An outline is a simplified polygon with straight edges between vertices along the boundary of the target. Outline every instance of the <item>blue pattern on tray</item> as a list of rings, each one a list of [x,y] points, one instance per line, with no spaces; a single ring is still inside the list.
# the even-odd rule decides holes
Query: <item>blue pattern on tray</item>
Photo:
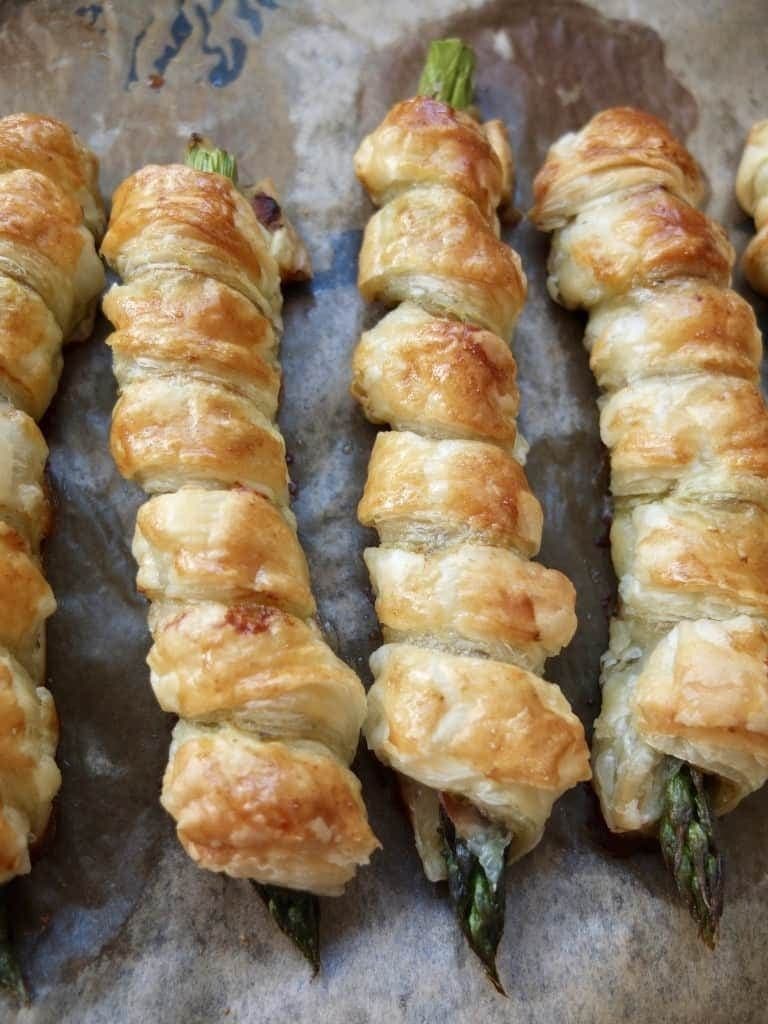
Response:
[[[164,76],[170,64],[183,50],[198,46],[200,54],[207,58],[214,58],[213,64],[208,60],[207,80],[215,87],[225,87],[238,79],[244,67],[248,50],[248,37],[259,37],[263,28],[262,10],[278,10],[278,0],[210,0],[190,3],[186,0],[177,0],[177,9],[167,28],[167,38],[159,54],[153,57],[151,64],[158,76]],[[129,56],[129,68],[125,88],[139,81],[138,59],[150,28],[155,22],[155,15],[150,15],[132,39]],[[75,13],[92,27],[96,25],[105,10],[101,3],[77,6]],[[216,39],[216,16],[221,11],[228,24],[234,24],[237,35],[231,35],[223,42]]]

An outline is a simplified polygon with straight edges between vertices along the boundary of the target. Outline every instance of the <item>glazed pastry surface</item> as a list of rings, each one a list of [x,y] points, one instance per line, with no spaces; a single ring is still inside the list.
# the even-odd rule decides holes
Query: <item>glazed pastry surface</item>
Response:
[[[45,687],[45,622],[57,605],[40,566],[40,545],[49,530],[50,510],[44,479],[48,448],[37,425],[53,397],[61,374],[63,342],[88,335],[105,276],[92,237],[103,229],[103,205],[98,189],[98,160],[81,144],[68,125],[38,114],[16,114],[0,119],[0,885],[30,870],[30,854],[44,837],[61,779],[54,757],[59,736],[53,696]]]
[[[615,831],[652,830],[659,821],[668,754],[697,767],[715,779],[714,806],[722,814],[768,779],[768,663],[764,659],[768,630],[768,413],[758,382],[762,343],[751,307],[728,287],[735,254],[722,228],[695,208],[704,196],[704,180],[692,157],[661,122],[639,111],[619,107],[597,115],[587,126],[555,143],[535,181],[533,219],[542,230],[554,230],[549,266],[549,291],[559,303],[589,312],[585,342],[596,378],[602,389],[600,431],[611,458],[611,487],[616,503],[610,543],[619,584],[619,602],[602,668],[603,705],[595,725],[593,755],[595,782],[607,824]],[[768,152],[766,133],[755,129],[739,175],[739,195],[746,210],[757,213]]]
[[[545,661],[569,642],[576,628],[574,588],[563,575],[531,561],[541,543],[542,512],[521,468],[527,447],[517,430],[519,394],[509,339],[525,299],[526,283],[517,254],[500,240],[497,210],[509,201],[513,176],[507,134],[499,121],[482,125],[473,116],[423,95],[398,104],[358,148],[355,172],[379,210],[367,224],[360,256],[359,285],[364,298],[396,307],[362,336],[353,356],[352,392],[371,421],[391,427],[377,436],[358,513],[360,522],[377,530],[380,545],[365,552],[385,644],[370,659],[375,682],[369,693],[365,736],[374,753],[399,773],[425,870],[432,881],[447,874],[439,837],[439,800],[461,798],[510,834],[509,855],[519,858],[539,841],[554,801],[567,789],[590,776],[583,728],[560,691],[540,678]]]
[[[742,258],[742,268],[751,286],[763,295],[768,295],[768,119],[754,124],[749,133],[737,174],[736,187],[737,198],[744,211],[754,219],[756,232],[746,249]]]
[[[349,769],[367,707],[360,679],[327,646],[314,620],[316,610],[306,562],[291,513],[284,441],[275,422],[281,378],[277,352],[281,328],[281,282],[309,274],[309,257],[281,210],[270,181],[241,192],[227,176],[178,165],[145,167],[118,187],[102,253],[124,280],[106,295],[103,308],[116,329],[109,339],[120,393],[112,418],[111,447],[119,471],[153,496],[139,509],[133,543],[139,589],[149,598],[153,645],[148,655],[153,689],[162,707],[178,716],[160,800],[175,820],[178,839],[196,863],[210,870],[311,893],[337,895],[378,845],[370,829],[357,778]]]

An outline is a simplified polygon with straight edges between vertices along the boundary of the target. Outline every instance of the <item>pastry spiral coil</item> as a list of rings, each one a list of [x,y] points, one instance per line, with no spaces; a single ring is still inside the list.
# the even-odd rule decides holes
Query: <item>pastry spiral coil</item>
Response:
[[[313,893],[337,894],[378,845],[368,825],[358,780],[349,769],[365,712],[364,692],[357,675],[331,652],[317,628],[307,566],[290,509],[284,441],[275,422],[279,393],[280,275],[296,277],[307,260],[289,225],[271,234],[259,221],[254,204],[225,176],[178,165],[145,167],[118,187],[102,252],[125,283],[110,289],[103,306],[116,331],[109,338],[120,395],[112,417],[111,446],[119,471],[152,495],[138,513],[133,549],[138,565],[138,588],[151,600],[151,684],[162,708],[179,716],[160,797],[188,854],[203,868]]]
[[[768,778],[768,560],[768,414],[758,385],[761,341],[752,309],[729,286],[734,252],[722,228],[695,208],[704,195],[703,179],[692,157],[657,118],[633,109],[619,108],[598,114],[581,130],[555,143],[535,181],[533,219],[542,230],[553,231],[548,283],[552,298],[569,308],[584,308],[590,314],[585,339],[593,371],[602,389],[600,430],[610,454],[615,513],[611,534],[613,560],[619,581],[619,602],[602,667],[603,704],[594,732],[593,768],[606,822],[615,831],[650,830],[661,816],[665,755],[674,755],[716,778],[715,810],[725,812]]]
[[[742,268],[751,286],[763,295],[768,295],[768,120],[755,123],[749,133],[737,174],[736,187],[737,198],[744,211],[754,219],[756,232],[747,247],[742,258]]]
[[[396,306],[361,338],[354,354],[352,391],[370,420],[392,427],[377,436],[358,513],[360,522],[377,530],[381,546],[365,551],[385,644],[370,658],[375,681],[368,698],[367,742],[378,757],[405,777],[404,793],[411,807],[418,846],[429,878],[445,877],[445,863],[439,855],[438,791],[461,796],[512,834],[511,857],[520,856],[538,842],[555,799],[575,783],[590,777],[583,728],[558,688],[540,678],[545,660],[569,642],[576,628],[574,588],[564,576],[529,560],[539,551],[543,515],[521,469],[526,447],[517,432],[518,394],[515,363],[507,343],[525,299],[526,283],[517,254],[500,241],[496,209],[509,198],[513,167],[506,134],[499,121],[481,125],[472,117],[432,98],[417,97],[396,105],[377,129],[362,142],[354,160],[357,176],[380,209],[367,224],[360,255],[359,286],[364,299]]]
[[[43,476],[48,450],[36,421],[42,416],[54,395],[62,368],[62,342],[89,334],[104,277],[92,234],[103,230],[103,207],[97,184],[98,162],[65,124],[41,115],[19,114],[0,119],[0,884],[30,870],[30,851],[44,835],[61,777],[54,759],[59,728],[52,695],[44,686],[45,666],[44,622],[56,608],[54,596],[42,572],[39,547],[48,530],[50,509]]]

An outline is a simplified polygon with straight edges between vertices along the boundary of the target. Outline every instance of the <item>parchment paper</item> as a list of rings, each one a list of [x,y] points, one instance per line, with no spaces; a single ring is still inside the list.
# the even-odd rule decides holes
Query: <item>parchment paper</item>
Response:
[[[385,847],[339,900],[323,900],[323,972],[314,983],[249,886],[197,870],[180,849],[157,800],[171,725],[150,694],[144,657],[149,641],[129,547],[140,492],[119,479],[106,448],[114,391],[103,321],[90,342],[69,349],[59,394],[44,422],[58,515],[45,560],[60,606],[50,623],[48,672],[62,720],[57,834],[29,877],[14,885],[14,903],[34,1005],[17,1013],[0,1002],[0,1020],[52,1024],[145,1022],[438,1022],[765,1022],[768,1000],[767,943],[768,792],[753,796],[725,821],[721,834],[728,860],[727,904],[719,949],[709,955],[673,898],[657,853],[645,850],[628,857],[607,839],[587,786],[559,801],[543,843],[509,872],[507,924],[499,965],[510,999],[495,996],[464,946],[447,904],[425,881],[386,772],[363,751],[357,759],[372,822]],[[428,39],[459,32],[478,49],[478,106],[508,122],[519,166],[519,204],[529,206],[531,178],[551,141],[606,105],[634,102],[666,117],[700,157],[712,181],[711,213],[723,220],[740,250],[751,232],[731,195],[741,142],[752,120],[767,113],[768,38],[763,0],[704,2],[602,0],[598,10],[575,3],[459,3],[454,0],[363,2],[248,0],[82,4],[62,2],[0,3],[0,109],[45,111],[69,120],[101,157],[105,194],[139,165],[179,159],[188,132],[201,129],[238,154],[244,178],[272,175],[313,253],[317,277],[287,295],[282,420],[298,490],[295,506],[324,620],[341,653],[367,678],[367,657],[379,640],[360,551],[372,539],[356,526],[354,514],[374,433],[348,397],[348,357],[367,316],[353,286],[361,229],[370,211],[351,173],[354,148],[394,101],[412,93]],[[524,223],[508,235],[523,257],[531,292],[516,338],[531,483],[546,507],[542,561],[566,572],[577,584],[580,633],[565,654],[548,667],[589,728],[598,708],[598,663],[615,586],[605,541],[605,469],[598,437],[594,387],[581,346],[582,322],[549,303],[543,286],[547,242]]]

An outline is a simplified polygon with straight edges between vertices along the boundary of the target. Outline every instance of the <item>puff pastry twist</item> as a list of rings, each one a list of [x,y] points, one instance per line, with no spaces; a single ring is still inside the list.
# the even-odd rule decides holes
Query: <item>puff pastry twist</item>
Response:
[[[515,428],[519,402],[515,364],[508,342],[525,299],[526,283],[518,255],[500,240],[496,210],[511,197],[512,163],[505,129],[499,121],[481,124],[471,115],[425,95],[396,104],[356,151],[355,172],[379,210],[366,226],[359,264],[359,286],[364,299],[397,306],[361,338],[354,354],[352,391],[370,420],[393,428],[377,436],[359,509],[360,522],[377,530],[381,546],[365,551],[385,643],[370,659],[375,681],[369,693],[365,737],[378,758],[401,773],[426,874],[432,880],[447,877],[440,834],[438,794],[462,798],[510,834],[509,856],[519,858],[538,842],[555,800],[568,788],[590,776],[583,728],[559,689],[541,678],[544,661],[570,641],[576,626],[573,586],[563,575],[530,561],[541,545],[542,511],[521,469],[526,447]]]
[[[55,609],[55,601],[40,564],[40,545],[48,530],[50,510],[43,476],[48,450],[36,422],[47,409],[57,386],[62,366],[62,342],[89,334],[98,296],[105,280],[92,235],[103,229],[103,208],[97,185],[98,162],[64,123],[40,115],[18,114],[0,119],[0,884],[30,870],[30,851],[43,837],[61,779],[54,758],[59,733],[53,695],[44,687],[44,622]]]
[[[737,174],[736,187],[737,198],[744,211],[754,219],[757,233],[746,248],[742,258],[742,268],[751,286],[763,295],[768,295],[768,119],[754,124],[749,133]]]
[[[273,198],[260,189],[253,203],[223,174],[174,165],[144,167],[117,188],[102,253],[125,283],[109,290],[103,306],[116,331],[109,337],[120,394],[113,416],[110,445],[120,472],[153,496],[139,509],[133,547],[138,566],[138,587],[151,600],[151,684],[162,708],[178,715],[161,797],[186,851],[201,867],[313,894],[337,894],[378,845],[369,827],[358,781],[349,769],[365,712],[364,692],[357,676],[329,650],[317,627],[308,571],[291,512],[284,442],[275,422],[281,376],[277,354],[281,325],[281,279],[306,272],[306,255]],[[267,230],[254,212],[270,210]]]
[[[602,668],[603,706],[595,725],[593,756],[595,783],[608,826],[615,831],[653,829],[662,815],[666,755],[672,755],[715,778],[714,808],[723,814],[767,780],[768,765],[768,417],[758,381],[762,341],[750,306],[729,288],[734,253],[723,229],[696,209],[704,194],[703,178],[693,158],[658,119],[627,107],[598,113],[580,132],[566,135],[553,145],[534,185],[533,221],[553,234],[548,283],[552,297],[566,307],[587,309],[589,316],[585,339],[593,371],[604,393],[600,403],[600,434],[610,453],[615,513],[611,536],[613,558],[619,582],[619,602]]]

